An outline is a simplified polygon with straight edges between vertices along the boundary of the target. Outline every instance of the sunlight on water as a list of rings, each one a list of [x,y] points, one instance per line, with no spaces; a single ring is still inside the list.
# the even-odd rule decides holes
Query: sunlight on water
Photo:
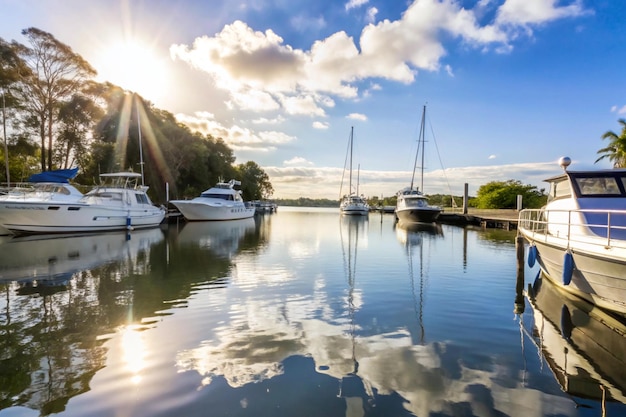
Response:
[[[11,240],[0,243],[1,272],[0,327],[4,366],[0,369],[0,416],[200,416],[211,415],[426,416],[431,415],[592,416],[605,407],[609,416],[624,414],[624,374],[624,355],[610,346],[624,346],[623,334],[605,330],[554,294],[536,296],[536,309],[527,304],[523,315],[513,314],[516,278],[515,233],[448,226],[398,227],[391,215],[370,214],[369,218],[342,218],[336,209],[279,209],[278,213],[239,222],[175,224],[134,234],[128,241],[115,235],[47,239]],[[575,329],[568,329],[572,344],[559,336],[558,326],[566,304]],[[605,351],[580,351],[589,333],[599,344],[607,339]],[[595,388],[577,392],[571,387],[604,387],[608,400]],[[48,259],[55,259],[55,275],[41,275],[49,269]],[[527,269],[526,284],[533,283],[537,272]],[[36,280],[23,265],[29,264],[38,271]],[[85,249],[91,247],[106,248],[106,255]],[[585,376],[576,369],[594,370]],[[67,257],[68,249],[81,256]]]

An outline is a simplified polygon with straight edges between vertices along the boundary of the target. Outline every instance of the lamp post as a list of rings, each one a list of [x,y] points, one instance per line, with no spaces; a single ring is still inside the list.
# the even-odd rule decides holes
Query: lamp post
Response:
[[[4,147],[5,165],[6,169],[7,187],[10,187],[10,179],[9,166],[8,149],[6,131],[6,117],[5,92],[3,88],[2,93],[2,100],[3,104],[2,108],[3,120]]]

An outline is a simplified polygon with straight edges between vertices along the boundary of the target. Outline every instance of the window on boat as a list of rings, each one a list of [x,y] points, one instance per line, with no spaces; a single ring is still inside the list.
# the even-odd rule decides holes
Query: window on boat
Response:
[[[201,196],[207,198],[219,199],[228,200],[232,200],[232,195],[225,194],[207,193],[202,193]]]
[[[135,194],[136,199],[139,204],[150,204],[150,202],[149,202],[146,194],[140,193],[136,193],[138,194]]]
[[[570,184],[567,178],[563,179],[564,180],[556,181],[551,183],[551,188],[549,196],[549,201],[562,198],[567,198],[571,197],[571,191]]]
[[[580,196],[609,196],[620,195],[621,193],[616,177],[578,177],[574,179],[580,192]]]

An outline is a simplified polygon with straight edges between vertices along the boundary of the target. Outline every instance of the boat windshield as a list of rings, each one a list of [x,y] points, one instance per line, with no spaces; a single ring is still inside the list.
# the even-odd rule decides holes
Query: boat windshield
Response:
[[[602,175],[592,174],[577,174],[572,176],[572,178],[578,197],[614,197],[618,196],[622,197],[626,197],[626,176],[622,173],[603,173]]]
[[[234,196],[231,194],[208,193],[207,193],[202,193],[201,196],[205,198],[221,199],[223,200],[234,201]]]

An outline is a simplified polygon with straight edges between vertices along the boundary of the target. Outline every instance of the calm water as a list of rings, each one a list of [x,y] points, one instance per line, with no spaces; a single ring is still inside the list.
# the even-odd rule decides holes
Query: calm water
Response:
[[[370,214],[369,219],[340,217],[336,209],[297,209],[280,207],[278,213],[247,221],[170,225],[160,229],[132,232],[129,241],[123,233],[79,237],[14,239],[4,238],[0,244],[0,416],[295,416],[625,416],[624,324],[614,321],[611,328],[540,281],[534,282],[537,271],[525,268],[526,285],[533,284],[532,298],[523,298],[523,314],[514,314],[517,276],[515,232],[442,226],[407,230],[396,226],[392,215]]]

